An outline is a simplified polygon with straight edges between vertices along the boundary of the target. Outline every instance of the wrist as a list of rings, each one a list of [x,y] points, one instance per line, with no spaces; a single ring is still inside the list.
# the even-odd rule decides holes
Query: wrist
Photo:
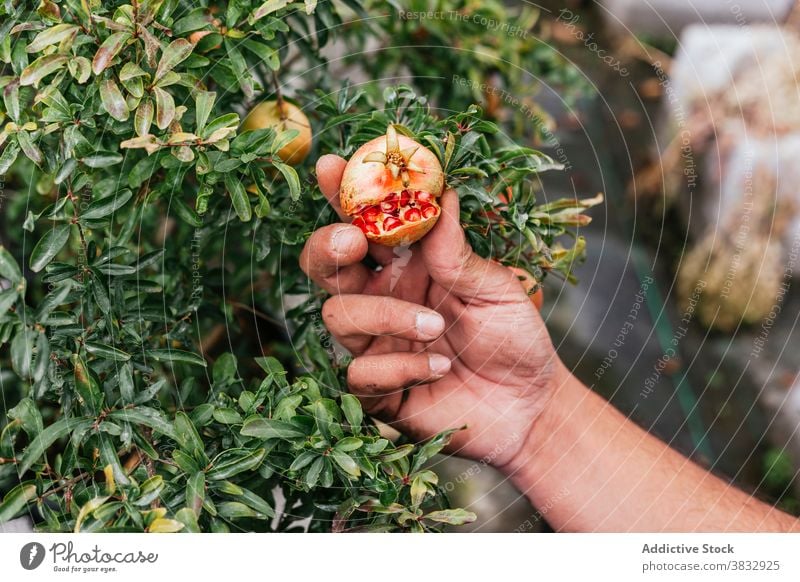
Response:
[[[526,493],[536,476],[542,474],[542,468],[548,466],[565,444],[563,437],[572,414],[588,390],[564,365],[561,361],[557,360],[554,373],[552,394],[541,413],[534,419],[519,449],[510,461],[497,468]]]

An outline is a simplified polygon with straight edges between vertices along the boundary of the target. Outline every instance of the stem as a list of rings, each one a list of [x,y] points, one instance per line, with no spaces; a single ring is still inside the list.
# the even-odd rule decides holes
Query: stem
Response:
[[[275,89],[276,100],[279,110],[279,114],[281,121],[285,121],[287,117],[284,106],[284,102],[281,91],[280,87],[280,83],[277,74],[277,72],[273,70],[272,73],[273,82]]]
[[[6,458],[0,457],[0,465],[7,464],[15,464],[19,462],[16,458]]]
[[[39,498],[41,500],[49,496],[59,492],[65,489],[74,485],[90,476],[90,473],[86,472],[80,474],[77,476],[68,480],[59,486],[49,490],[43,493]]]

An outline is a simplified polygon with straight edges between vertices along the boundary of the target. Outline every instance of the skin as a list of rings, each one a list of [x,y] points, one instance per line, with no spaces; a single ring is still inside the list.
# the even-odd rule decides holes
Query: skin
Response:
[[[343,223],[322,227],[311,235],[301,255],[301,266],[311,279],[333,295],[323,306],[323,318],[330,331],[355,357],[348,371],[349,389],[360,399],[366,411],[417,440],[450,428],[466,426],[453,437],[450,452],[494,465],[517,485],[557,531],[800,531],[800,521],[744,493],[696,465],[635,425],[575,378],[559,360],[543,322],[521,282],[511,270],[472,253],[458,220],[458,200],[454,192],[446,191],[442,198],[442,215],[430,234],[411,248],[410,261],[384,247],[368,243],[360,229]],[[344,220],[338,201],[338,190],[345,161],[335,156],[323,156],[316,165],[321,189]],[[371,271],[361,262],[369,253],[383,268]]]

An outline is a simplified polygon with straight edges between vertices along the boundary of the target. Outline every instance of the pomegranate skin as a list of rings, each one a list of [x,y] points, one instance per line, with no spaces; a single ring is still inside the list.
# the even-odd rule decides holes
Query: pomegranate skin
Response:
[[[396,200],[404,191],[415,193],[411,198],[416,202],[416,193],[430,194],[430,204],[435,208],[435,214],[428,209],[429,216],[417,218],[418,213],[409,214],[416,219],[412,221],[402,220],[403,224],[385,232],[381,226],[379,234],[373,233],[374,229],[362,229],[369,240],[387,246],[408,245],[420,239],[434,226],[440,214],[438,199],[444,190],[444,175],[438,159],[435,154],[414,140],[403,135],[397,134],[391,125],[387,134],[371,140],[356,151],[346,165],[340,188],[340,201],[343,211],[350,216],[357,217],[364,211],[371,213],[381,209],[381,203],[394,195]],[[374,159],[384,157],[387,162],[364,160],[369,156]],[[392,167],[391,160],[400,160],[400,167]],[[409,207],[400,207],[400,212],[407,213]],[[399,214],[387,214],[383,215],[388,219]],[[382,208],[392,208],[393,204],[384,204]],[[397,224],[390,220],[389,225]]]

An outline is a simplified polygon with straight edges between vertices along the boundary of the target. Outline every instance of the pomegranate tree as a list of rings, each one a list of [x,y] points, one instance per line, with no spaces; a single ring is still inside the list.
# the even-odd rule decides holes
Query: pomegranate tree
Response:
[[[353,217],[353,224],[359,227],[371,241],[388,246],[408,245],[422,238],[434,226],[441,212],[437,199],[442,193],[444,185],[444,174],[437,156],[427,148],[407,136],[398,135],[394,125],[389,124],[385,135],[370,141],[357,150],[350,159],[344,171],[340,192],[341,205],[345,213]]]

